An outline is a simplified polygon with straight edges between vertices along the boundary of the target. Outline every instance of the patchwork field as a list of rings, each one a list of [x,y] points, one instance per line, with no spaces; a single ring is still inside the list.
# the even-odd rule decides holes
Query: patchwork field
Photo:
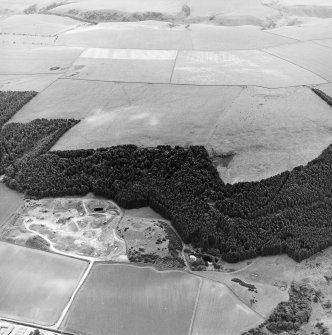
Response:
[[[192,49],[192,43],[190,35],[190,31],[183,26],[170,26],[168,22],[150,21],[142,22],[116,22],[104,23],[73,30],[60,35],[56,43],[60,45],[65,45],[85,47],[98,47],[103,48],[126,49],[175,50]]]
[[[306,18],[302,23],[294,26],[285,26],[274,29],[271,32],[278,35],[294,39],[300,41],[308,41],[316,39],[327,39],[332,38],[332,18],[324,19],[318,19]]]
[[[51,6],[50,12],[66,14],[71,9],[77,9],[72,15],[83,18],[90,13],[95,21],[122,18],[132,19],[137,13],[136,22],[107,22],[93,24],[61,16],[47,15],[42,11],[38,14],[26,15],[18,14],[2,18],[4,46],[2,50],[3,66],[0,77],[0,89],[32,89],[43,92],[17,114],[13,121],[25,122],[39,117],[54,118],[75,118],[83,120],[63,136],[53,149],[93,148],[132,143],[142,146],[165,144],[186,146],[192,144],[205,145],[209,150],[224,182],[259,180],[307,162],[317,156],[330,142],[331,114],[326,106],[303,85],[325,85],[331,76],[330,69],[331,5],[325,1],[311,2],[300,0],[296,2],[263,3],[258,0],[228,2],[224,1],[210,1],[208,6],[202,0],[162,2],[113,1],[79,1]],[[33,4],[26,0],[1,3],[15,11]],[[45,1],[36,1],[36,12],[45,7]],[[158,18],[149,17],[152,8],[161,14]],[[179,15],[176,20],[163,22],[169,16]],[[38,41],[32,39],[52,37],[52,41]],[[58,45],[41,45],[37,47],[34,43],[52,43]],[[24,31],[30,35],[18,35]]]
[[[0,312],[0,316],[48,326],[55,324],[77,285],[87,265],[85,262],[65,257],[0,242],[0,291],[1,297]]]
[[[0,73],[9,75],[26,74],[41,74],[64,73],[71,64],[83,50],[79,48],[69,47],[28,46],[20,45],[21,46],[2,47],[0,50],[0,57],[2,61],[0,64]]]
[[[116,228],[121,218],[121,211],[113,202],[104,200],[94,199],[64,198],[59,198],[55,199],[26,200],[20,211],[17,213],[15,222],[9,224],[4,227],[2,231],[2,239],[8,241],[21,245],[28,245],[35,244],[36,249],[44,244],[44,248],[56,252],[93,258],[98,259],[127,261],[125,244],[123,240],[117,236]]]
[[[192,40],[193,48],[195,50],[241,50],[260,49],[280,45],[291,43],[294,43],[294,40],[273,34],[256,26],[237,26],[233,27],[225,26],[217,26],[206,24],[190,24],[189,33]]]
[[[223,285],[204,280],[202,282],[198,277],[177,271],[159,272],[149,268],[140,268],[128,265],[117,265],[95,264],[86,282],[82,288],[72,306],[66,319],[61,328],[66,331],[83,333],[87,335],[91,334],[104,335],[112,333],[119,334],[170,334],[174,335],[193,334],[220,334],[221,329],[226,330],[228,335],[237,335],[244,330],[261,322],[262,318],[243,304]],[[238,322],[234,323],[234,315],[238,316]]]
[[[173,146],[205,145],[222,179],[230,183],[263,179],[306,163],[319,155],[331,142],[332,118],[331,108],[310,90],[314,85],[332,97],[332,5],[330,0],[208,0],[98,0],[92,1],[0,0],[0,90],[34,90],[41,93],[20,110],[11,121],[26,122],[38,118],[73,118],[81,120],[56,143],[53,150],[107,147],[122,144],[135,144],[145,148],[167,143]],[[278,303],[289,298],[288,290],[293,281],[310,285],[318,292],[309,323],[300,330],[312,335],[322,324],[332,331],[332,248],[328,249],[301,263],[296,263],[286,256],[261,257],[234,265],[217,261],[221,271],[190,272],[170,271],[159,272],[141,263],[150,264],[158,268],[183,267],[182,243],[172,228],[149,208],[124,211],[112,202],[99,199],[64,198],[58,199],[26,200],[0,183],[0,233],[3,240],[34,248],[53,251],[48,253],[0,242],[0,316],[47,326],[60,324],[77,285],[83,282],[61,326],[61,330],[83,335],[138,334],[236,335],[262,322]],[[242,212],[232,208],[234,216],[256,215],[260,209],[249,211],[244,204]],[[29,335],[29,329],[17,327],[10,335]],[[80,257],[91,261],[86,274],[87,262],[54,253]],[[140,265],[112,264],[108,261],[128,262],[128,258]],[[267,192],[257,199],[275,199]],[[253,238],[244,232],[243,244]],[[241,194],[237,199],[240,205],[247,200]],[[0,335],[11,328],[0,325]],[[208,236],[209,244],[216,244],[214,236]],[[300,184],[299,191],[312,191]],[[189,217],[189,228],[197,223]],[[300,240],[300,248],[306,253],[304,242]],[[278,186],[270,192],[278,196]],[[206,264],[210,271],[214,261]]]
[[[317,84],[326,81],[317,75],[284,60],[259,50],[248,50],[246,51],[238,50],[226,52],[188,51],[183,51],[179,52],[173,74],[171,82],[175,84],[216,85],[236,85],[261,86],[269,88],[275,88],[289,86]]]
[[[148,50],[106,49],[90,48],[83,52],[66,74],[66,78],[79,79],[124,82],[168,83],[170,82],[177,52],[170,50]]]
[[[122,49],[179,50],[229,50],[260,49],[290,43],[294,43],[294,40],[286,37],[270,33],[254,26],[242,26],[234,27],[216,26],[207,24],[173,25],[165,22],[153,21],[145,21],[141,22],[117,22],[101,23],[97,25],[86,26],[76,29],[70,30],[60,35],[56,42],[59,45],[86,47]]]
[[[74,302],[64,323],[61,328],[66,331],[77,332],[87,335],[94,335],[123,334],[128,335],[135,334],[157,334],[182,335],[187,333],[189,329],[196,299],[201,280],[182,272],[158,272],[149,268],[139,268],[128,265],[117,265],[95,264],[88,278]]]
[[[223,87],[204,87],[161,85],[99,83],[82,81],[58,80],[15,115],[13,121],[24,122],[37,118],[53,118],[70,117],[82,119],[80,123],[68,131],[56,144],[52,149],[59,150],[106,147],[113,145],[134,143],[141,146],[152,146],[160,144],[182,145],[203,144],[213,153],[220,175],[224,181],[231,182],[262,179],[306,163],[319,155],[331,142],[330,128],[332,124],[332,116],[330,107],[308,88],[302,87],[272,90],[259,88]],[[222,155],[230,156],[228,161],[217,159]]]
[[[315,65],[307,66],[307,70],[271,54],[274,50],[269,48],[267,53],[259,50],[209,51],[154,50],[90,48],[84,51],[66,74],[66,78],[85,80],[96,80],[122,82],[163,83],[201,85],[236,85],[261,86],[270,88],[325,83],[328,78],[320,77],[322,70],[315,73]],[[320,47],[327,50],[321,55],[323,68],[328,67],[328,53],[330,49],[317,46],[318,52]],[[301,65],[301,59],[295,64]],[[292,43],[291,47],[297,48]]]

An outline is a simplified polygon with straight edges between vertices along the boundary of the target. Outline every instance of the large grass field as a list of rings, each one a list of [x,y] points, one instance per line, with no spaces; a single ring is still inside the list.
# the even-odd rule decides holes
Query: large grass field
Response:
[[[244,304],[224,285],[207,280],[202,280],[196,276],[177,271],[158,272],[150,268],[144,268],[128,265],[95,264],[86,281],[73,304],[65,321],[61,328],[66,331],[88,335],[107,335],[112,334],[123,335],[137,334],[152,335],[156,334],[165,335],[206,334],[213,335],[222,334],[237,335],[242,331],[262,322],[262,318]]]
[[[118,265],[96,264],[93,268],[86,282],[82,288],[72,306],[68,316],[62,328],[67,331],[89,335],[106,335],[113,334],[122,335],[141,334],[182,335],[188,332],[200,283],[199,279],[182,272],[158,272],[149,268],[139,268],[128,265]]]
[[[149,268],[139,268],[128,265],[119,265],[97,264],[93,268],[86,282],[82,288],[72,306],[68,316],[62,328],[66,331],[89,335],[107,335],[112,334],[123,335],[135,335],[139,334],[150,335],[154,334],[167,335],[182,335],[188,333],[200,283],[200,279],[181,272],[158,272]]]
[[[265,317],[269,316],[274,308],[281,302],[289,299],[288,291],[292,282],[304,283],[308,284],[321,293],[320,300],[316,303],[312,303],[312,314],[309,321],[302,330],[307,334],[311,334],[317,322],[323,322],[331,331],[332,327],[331,317],[332,307],[329,307],[328,301],[332,301],[332,288],[330,278],[332,278],[332,265],[331,263],[332,251],[331,247],[299,263],[296,262],[285,255],[272,256],[266,257],[259,257],[249,262],[245,261],[235,264],[225,264],[225,267],[229,267],[228,271],[232,268],[232,272],[221,272],[209,271],[199,272],[200,275],[215,281],[226,284],[239,298],[257,312]],[[256,291],[249,291],[247,287],[242,286],[231,280],[237,278],[248,284],[256,286]]]
[[[87,265],[85,262],[57,255],[0,242],[0,316],[17,320],[35,323],[49,326],[55,324],[79,281]]]
[[[228,182],[260,180],[304,164],[318,156],[331,142],[330,128],[332,124],[332,116],[330,107],[309,89],[304,87],[271,89],[248,87],[202,87],[166,85],[124,84],[70,80],[61,79],[57,81],[20,110],[13,118],[13,122],[25,122],[37,118],[73,118],[83,120],[69,131],[56,143],[53,149],[59,150],[106,147],[114,145],[135,143],[140,146],[149,147],[161,144],[180,145],[200,144],[219,154],[232,153],[232,159],[226,164],[219,164],[218,170],[223,180]]]
[[[242,331],[252,327],[262,322],[263,318],[245,305],[224,285],[208,281],[203,281],[192,330],[192,335],[200,335],[204,334],[215,335],[225,334],[230,335],[239,335]]]

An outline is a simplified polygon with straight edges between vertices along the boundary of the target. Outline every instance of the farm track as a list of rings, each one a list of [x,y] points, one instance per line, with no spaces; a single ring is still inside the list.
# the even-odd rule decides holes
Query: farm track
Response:
[[[193,326],[195,321],[196,316],[197,308],[200,298],[200,296],[203,284],[203,279],[201,279],[200,282],[199,287],[196,298],[193,312],[188,333],[188,335],[192,335],[193,330]]]
[[[62,312],[57,322],[51,326],[43,326],[36,323],[25,322],[20,320],[5,318],[0,316],[0,320],[31,327],[38,328],[59,334],[70,335],[78,335],[73,333],[60,330],[59,328],[65,319],[75,299],[88,277],[92,269],[95,264],[108,264],[108,266],[115,266],[124,265],[142,269],[143,268],[148,268],[156,272],[171,273],[177,272],[186,273],[199,278],[200,282],[198,291],[196,296],[195,303],[188,333],[188,335],[191,335],[199,302],[201,289],[204,281],[209,281],[220,285],[224,285],[230,292],[233,295],[240,301],[257,315],[265,320],[264,316],[254,310],[247,304],[226,284],[220,281],[204,277],[196,272],[187,269],[183,270],[175,269],[177,270],[164,270],[160,271],[151,265],[142,265],[133,263],[119,262],[114,262],[99,260],[95,260],[85,259],[76,255],[72,255],[60,252],[56,250],[52,252],[61,256],[72,258],[83,261],[88,261],[89,265],[83,274],[69,300]],[[12,243],[4,241],[4,243],[12,244]],[[238,271],[244,270],[242,268]]]
[[[60,317],[57,322],[54,326],[57,330],[60,327],[66,316],[74,300],[80,289],[85,282],[94,264],[94,261],[90,261],[89,265],[85,272],[81,278],[75,290],[70,298],[70,299],[66,306],[62,312]]]
[[[137,268],[149,268],[157,272],[161,271],[157,269],[152,265],[148,265],[122,262],[122,261],[115,262],[110,260],[103,260],[58,250],[54,245],[54,243],[46,236],[30,228],[33,223],[24,221],[24,225],[27,231],[45,240],[49,245],[49,252],[81,261],[88,262],[87,268],[85,269],[68,301],[62,311],[58,320],[54,325],[47,327],[32,323],[9,319],[4,318],[0,318],[5,321],[12,322],[24,325],[56,332],[70,335],[72,334],[60,331],[59,329],[68,315],[72,305],[81,289],[85,283],[92,269],[95,264],[107,264],[108,266],[121,265],[121,264]],[[209,281],[217,283],[219,285],[224,285],[243,303],[244,303],[227,285],[216,280],[205,278],[197,273],[191,271],[184,253],[185,245],[174,228],[169,221],[165,220],[165,222],[175,233],[181,241],[183,245],[182,252],[183,258],[185,261],[186,266],[183,270],[177,269],[162,270],[162,272],[169,273],[179,272],[186,273],[197,278],[199,278],[200,282],[196,297],[188,335],[192,333],[196,315],[197,307],[199,303],[201,289],[204,281]],[[117,210],[119,211],[120,215],[115,225],[112,229],[116,239],[122,239],[118,236],[117,229],[119,224],[124,216],[124,212],[117,206]],[[86,201],[83,200],[82,203],[85,213],[93,215],[87,207]],[[251,307],[246,304],[245,305],[251,309]],[[245,268],[249,267],[251,264],[245,267]],[[242,271],[243,269],[238,270]],[[125,247],[127,249],[126,244]]]

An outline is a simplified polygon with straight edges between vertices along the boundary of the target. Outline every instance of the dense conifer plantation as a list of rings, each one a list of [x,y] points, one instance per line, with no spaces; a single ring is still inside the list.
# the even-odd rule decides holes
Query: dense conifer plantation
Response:
[[[192,146],[188,148],[164,146],[158,146],[154,148],[139,148],[132,144],[94,150],[48,151],[60,136],[78,121],[72,120],[35,120],[26,124],[8,124],[1,131],[1,163],[7,185],[31,196],[42,197],[52,196],[81,195],[91,192],[115,200],[120,206],[131,208],[149,205],[166,218],[170,219],[184,241],[213,254],[220,254],[227,261],[234,262],[262,255],[270,255],[286,253],[297,261],[304,259],[325,248],[332,245],[332,145],[324,150],[320,156],[307,164],[259,182],[238,183],[234,185],[224,184],[213,165],[205,148],[201,146]]]

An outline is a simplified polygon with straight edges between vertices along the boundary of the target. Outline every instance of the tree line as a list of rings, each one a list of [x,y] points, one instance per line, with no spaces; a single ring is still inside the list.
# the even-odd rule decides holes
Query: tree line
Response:
[[[76,120],[36,120],[25,124],[9,124],[3,127],[1,134],[1,163],[6,175],[4,180],[7,185],[29,195],[38,197],[84,195],[89,192],[112,199],[125,208],[133,208],[149,206],[166,218],[170,220],[185,243],[190,243],[195,247],[213,255],[222,256],[225,261],[236,262],[262,255],[271,255],[286,253],[295,260],[300,261],[325,248],[332,245],[332,145],[324,150],[320,156],[307,164],[258,182],[239,183],[234,185],[224,184],[212,163],[208,153],[203,146],[192,146],[188,148],[164,145],[151,148],[141,148],[134,145],[122,145],[98,149],[59,151],[49,151],[57,139],[67,130],[76,124]]]
[[[289,301],[280,302],[276,308],[272,312],[268,319],[257,327],[250,330],[241,335],[258,335],[279,334],[285,333],[290,334],[295,334],[304,324],[308,323],[312,310],[311,303],[317,296],[318,292],[308,285],[294,282],[291,285],[289,292]]]

